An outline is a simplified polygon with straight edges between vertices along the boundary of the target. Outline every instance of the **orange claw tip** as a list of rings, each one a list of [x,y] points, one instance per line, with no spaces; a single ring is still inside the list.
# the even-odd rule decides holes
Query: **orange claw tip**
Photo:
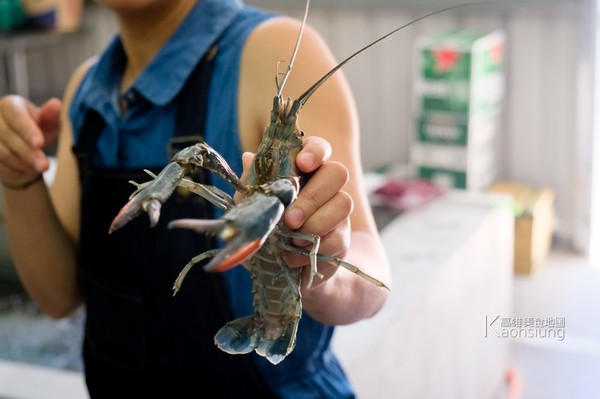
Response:
[[[122,213],[119,213],[114,219],[111,224],[109,228],[108,234],[112,234],[113,233],[119,229],[127,223],[127,221],[124,221],[124,219],[120,217]]]
[[[222,262],[215,265],[208,264],[204,269],[209,272],[222,272],[232,268],[236,266],[244,261],[253,254],[260,248],[261,244],[260,240],[254,240],[243,245],[238,249],[234,252],[225,258]]]

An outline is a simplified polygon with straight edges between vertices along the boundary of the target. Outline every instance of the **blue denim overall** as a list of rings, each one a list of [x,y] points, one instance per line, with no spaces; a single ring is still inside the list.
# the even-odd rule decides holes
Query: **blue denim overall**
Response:
[[[208,209],[200,198],[178,193],[164,206],[159,225],[150,229],[147,215],[142,215],[112,236],[107,236],[108,226],[134,188],[127,180],[145,181],[150,178],[142,172],[143,168],[161,169],[168,160],[166,146],[175,131],[178,136],[200,135],[225,158],[238,175],[242,168],[237,112],[239,77],[243,48],[248,37],[258,25],[277,15],[244,4],[237,0],[200,0],[123,98],[129,105],[126,115],[120,117],[118,107],[119,87],[126,56],[118,36],[112,41],[82,82],[72,102],[70,116],[82,174],[83,199],[82,210],[82,286],[86,289],[89,315],[85,351],[88,384],[95,397],[137,397],[151,392],[170,398],[205,397],[208,385],[222,392],[223,398],[254,397],[268,398],[262,387],[262,380],[280,397],[288,399],[354,398],[353,390],[330,345],[335,327],[321,324],[304,313],[300,322],[295,350],[282,362],[275,366],[254,353],[237,356],[227,355],[213,348],[213,335],[225,322],[252,313],[251,280],[248,271],[239,266],[219,275],[207,275],[200,266],[194,267],[177,296],[171,297],[171,286],[178,273],[191,257],[222,243],[207,243],[205,237],[183,229],[165,231],[164,226],[170,220],[182,217],[218,217],[222,212]],[[209,95],[205,94],[209,76],[204,74],[203,90],[186,78],[214,42],[219,48],[211,69]],[[211,173],[205,177],[209,183],[231,194],[232,186]],[[181,85],[193,91],[194,101],[182,103]],[[183,386],[167,386],[170,380]],[[186,126],[185,120],[192,120],[192,126]],[[200,109],[197,101],[207,102]]]
[[[140,182],[150,179],[139,169],[131,170],[92,167],[88,161],[88,157],[102,129],[103,119],[93,110],[89,110],[79,140],[74,148],[79,163],[82,188],[80,263],[81,284],[85,297],[87,313],[83,351],[87,386],[92,397],[123,398],[153,397],[176,398],[204,397],[207,388],[217,383],[220,397],[272,397],[249,357],[228,355],[212,344],[215,332],[232,318],[219,274],[208,274],[199,267],[190,272],[180,293],[173,298],[171,287],[180,270],[194,256],[214,246],[213,240],[199,234],[181,229],[168,230],[165,225],[171,220],[182,217],[211,218],[210,207],[198,196],[176,191],[163,207],[158,225],[150,229],[148,217],[143,214],[119,231],[108,236],[108,226],[134,188],[128,181],[133,180]],[[205,57],[177,97],[177,128],[172,144],[182,147],[193,144],[204,132],[207,85],[210,80],[211,61]],[[199,170],[194,178],[203,181],[206,172]]]

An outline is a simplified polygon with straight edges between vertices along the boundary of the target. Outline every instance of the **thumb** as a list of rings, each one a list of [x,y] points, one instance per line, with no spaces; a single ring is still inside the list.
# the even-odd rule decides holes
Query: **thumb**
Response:
[[[46,146],[54,143],[57,139],[60,127],[60,121],[62,106],[62,102],[56,98],[52,98],[44,103],[39,109],[37,117],[38,121],[38,124],[44,135],[45,143]]]
[[[242,155],[243,170],[242,175],[240,179],[243,183],[247,183],[248,177],[252,168],[252,163],[254,159],[254,153],[250,152],[244,152]]]
[[[241,177],[240,175],[240,180],[245,184],[247,182],[252,169],[252,163],[254,159],[254,153],[250,152],[243,152],[242,157],[243,171]],[[236,192],[234,195],[234,202],[237,203],[243,199],[243,194]]]

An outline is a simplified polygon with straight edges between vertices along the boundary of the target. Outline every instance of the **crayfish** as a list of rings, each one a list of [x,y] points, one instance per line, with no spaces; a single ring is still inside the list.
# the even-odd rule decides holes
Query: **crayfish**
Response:
[[[173,291],[177,292],[190,268],[204,260],[210,259],[203,269],[214,272],[223,271],[242,263],[248,266],[253,282],[253,314],[230,321],[215,334],[215,342],[221,350],[233,354],[256,352],[274,364],[281,362],[294,349],[297,330],[302,313],[300,268],[289,268],[283,258],[284,250],[309,257],[311,271],[308,286],[318,277],[317,262],[324,262],[343,267],[380,287],[387,288],[381,281],[361,271],[358,267],[335,257],[318,253],[320,237],[292,231],[284,225],[282,218],[286,209],[296,198],[306,179],[295,166],[295,158],[302,148],[303,134],[298,125],[298,114],[308,99],[323,83],[352,58],[401,29],[419,20],[444,10],[436,11],[402,26],[364,47],[338,64],[296,99],[284,99],[281,92],[291,71],[307,16],[308,2],[296,44],[285,73],[276,75],[277,92],[273,100],[270,123],[265,130],[254,159],[250,175],[246,184],[233,172],[223,157],[206,143],[201,142],[183,149],[174,156],[171,161],[157,176],[148,172],[154,179],[143,184],[133,183],[138,187],[111,224],[109,232],[114,232],[144,211],[148,213],[152,227],[159,219],[161,206],[178,186],[201,196],[225,212],[219,220],[184,219],[171,221],[168,227],[189,228],[201,233],[217,235],[226,242],[225,248],[209,250],[191,259],[175,281]],[[185,176],[195,167],[204,168],[222,177],[245,197],[237,205],[230,196],[215,187],[194,182]],[[311,249],[300,248],[291,244],[294,237],[312,242]]]

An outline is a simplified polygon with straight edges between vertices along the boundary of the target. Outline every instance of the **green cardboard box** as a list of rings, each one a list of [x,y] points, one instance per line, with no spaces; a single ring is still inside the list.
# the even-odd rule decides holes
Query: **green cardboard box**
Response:
[[[492,112],[501,104],[504,94],[504,34],[501,30],[488,33],[478,33],[463,31],[447,31],[420,37],[416,42],[415,49],[414,83],[415,81],[413,110],[415,116],[439,114],[449,114],[467,119],[473,114]]]
[[[432,181],[449,188],[471,189],[478,190],[487,188],[494,180],[497,170],[497,141],[499,125],[499,113],[492,114],[481,114],[474,116],[469,120],[443,115],[423,116],[416,119],[415,125],[416,134],[410,150],[411,162],[417,177]]]
[[[417,177],[432,181],[449,188],[483,190],[493,183],[497,170],[497,143],[504,90],[504,34],[501,30],[483,33],[462,31],[445,31],[420,37],[415,44],[414,86],[413,97],[414,134],[411,149],[411,165]]]

